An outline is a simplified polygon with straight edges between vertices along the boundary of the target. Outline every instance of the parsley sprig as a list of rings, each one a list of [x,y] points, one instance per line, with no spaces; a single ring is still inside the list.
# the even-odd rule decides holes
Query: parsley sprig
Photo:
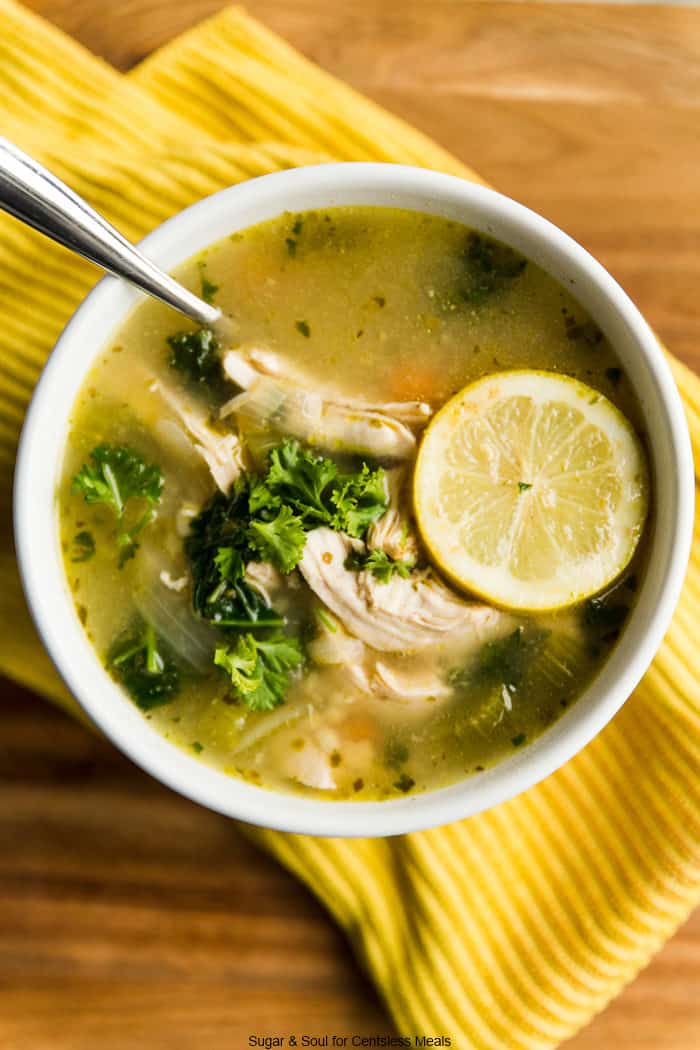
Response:
[[[90,462],[85,463],[74,477],[72,483],[73,492],[81,493],[88,504],[104,504],[111,509],[117,520],[117,540],[120,567],[135,554],[138,547],[137,536],[152,520],[161,497],[163,484],[163,477],[160,467],[147,461],[130,446],[102,444],[95,447],[90,454]],[[132,506],[146,507],[134,521],[132,513]]]

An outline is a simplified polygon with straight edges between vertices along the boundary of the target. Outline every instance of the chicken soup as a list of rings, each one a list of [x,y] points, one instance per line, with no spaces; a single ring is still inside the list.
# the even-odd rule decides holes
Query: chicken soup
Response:
[[[347,207],[282,216],[220,241],[177,270],[178,280],[221,308],[230,323],[222,333],[190,326],[161,303],[145,301],[132,313],[92,367],[73,408],[59,493],[60,528],[66,572],[81,623],[109,673],[162,736],[225,773],[268,788],[330,799],[377,800],[438,788],[483,771],[534,740],[578,698],[601,668],[625,623],[643,567],[648,481],[639,437],[640,408],[612,347],[566,288],[508,247],[447,219],[390,208]]]

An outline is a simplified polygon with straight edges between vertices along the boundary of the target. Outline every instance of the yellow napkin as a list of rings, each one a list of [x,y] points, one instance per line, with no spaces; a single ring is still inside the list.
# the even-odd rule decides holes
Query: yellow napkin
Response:
[[[256,830],[249,832],[310,886],[344,928],[404,1034],[449,1035],[455,1048],[551,1048],[577,1031],[636,974],[700,899],[700,688],[695,676],[694,647],[700,628],[700,539],[697,528],[692,564],[673,624],[650,672],[623,711],[583,753],[536,788],[495,810],[449,827],[389,840],[320,840]],[[416,163],[476,179],[475,175],[421,135],[318,69],[238,9],[228,9],[155,54],[125,77],[10,0],[0,0],[0,124],[3,134],[43,160],[134,239],[202,195],[254,175],[326,159],[366,159]],[[39,645],[22,600],[10,543],[10,483],[17,438],[28,398],[48,352],[70,313],[97,278],[94,269],[2,215],[0,229],[0,670],[76,711]],[[700,454],[700,381],[672,360],[688,411],[696,457]]]

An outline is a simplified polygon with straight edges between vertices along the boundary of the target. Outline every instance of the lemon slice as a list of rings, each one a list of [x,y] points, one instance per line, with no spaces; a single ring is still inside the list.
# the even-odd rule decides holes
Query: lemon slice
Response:
[[[435,415],[426,431],[418,454],[414,482],[415,514],[422,538],[435,563],[453,582],[492,603],[517,610],[551,610],[575,603],[603,589],[623,571],[633,554],[643,530],[648,504],[648,478],[644,452],[630,423],[604,395],[573,378],[542,371],[512,371],[490,375],[464,388]]]

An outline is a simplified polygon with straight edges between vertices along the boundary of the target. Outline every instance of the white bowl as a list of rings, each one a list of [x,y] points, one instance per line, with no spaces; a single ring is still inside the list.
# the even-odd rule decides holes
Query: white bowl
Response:
[[[56,491],[72,404],[93,361],[142,295],[125,283],[108,276],[88,296],[65,328],[40,378],[25,421],[18,458],[15,487],[15,531],[17,551],[26,596],[36,624],[57,669],[90,718],[124,752],[148,772],[187,797],[231,817],[280,830],[322,835],[381,836],[408,832],[460,819],[509,799],[549,775],[590,742],[627,699],[650,664],[668,626],[681,589],[690,549],[694,494],[693,460],[682,404],[657,340],[634,305],[610,275],[578,244],[540,216],[502,195],[457,178],[411,167],[362,163],[315,166],[273,174],[224,190],[197,203],[163,224],[142,242],[143,251],[164,269],[171,269],[223,236],[283,213],[343,205],[380,205],[406,208],[454,219],[510,244],[569,288],[612,343],[642,405],[651,452],[655,514],[649,566],[635,607],[620,640],[604,668],[578,701],[533,743],[487,771],[440,790],[382,802],[329,802],[273,792],[224,775],[177,748],[156,732],[104,670],[77,617],[63,568],[57,526]]]

